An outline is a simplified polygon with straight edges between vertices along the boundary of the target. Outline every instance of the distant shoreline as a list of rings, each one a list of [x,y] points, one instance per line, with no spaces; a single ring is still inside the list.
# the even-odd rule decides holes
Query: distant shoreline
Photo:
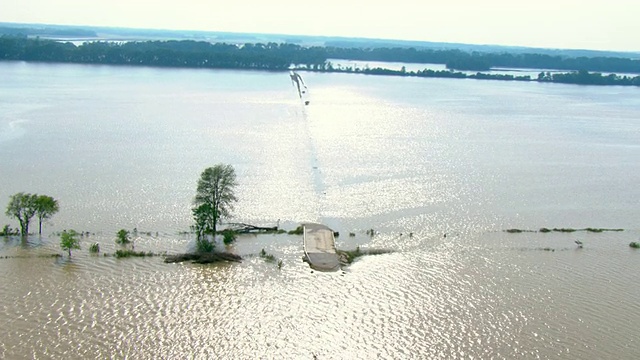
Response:
[[[616,86],[640,86],[640,76],[622,76],[612,73],[608,75],[584,70],[552,73],[541,71],[535,79],[529,75],[491,74],[487,72],[493,68],[485,55],[469,54],[458,51],[422,52],[420,63],[431,56],[441,57],[449,69],[408,71],[403,67],[399,71],[381,67],[369,68],[334,66],[328,59],[345,59],[352,55],[360,58],[354,60],[389,62],[393,60],[407,63],[412,59],[402,57],[411,55],[411,49],[373,49],[369,55],[362,49],[342,49],[318,47],[307,48],[292,44],[246,44],[239,46],[232,44],[185,40],[126,42],[87,42],[77,46],[72,43],[23,36],[3,35],[0,39],[0,61],[25,61],[29,62],[122,65],[160,67],[281,71],[299,70],[329,73],[348,73],[373,75],[434,78],[446,78],[557,83],[583,85]],[[611,58],[618,66],[634,70],[637,61]],[[478,67],[477,73],[467,74],[453,69],[471,71]],[[372,59],[360,59],[368,55]]]
[[[336,69],[328,70],[301,68],[296,68],[293,70],[303,71],[333,73],[343,73],[388,76],[416,77],[427,78],[442,78],[465,79],[487,80],[510,81],[535,82],[542,83],[555,83],[579,85],[614,86],[633,86],[640,87],[640,75],[635,77],[621,76],[615,74],[603,75],[600,73],[583,71],[561,72],[552,73],[541,71],[537,78],[533,78],[528,75],[517,76],[504,74],[492,74],[484,72],[478,72],[474,74],[466,74],[462,72],[447,70],[428,70],[410,71],[394,70],[377,67],[369,69]]]

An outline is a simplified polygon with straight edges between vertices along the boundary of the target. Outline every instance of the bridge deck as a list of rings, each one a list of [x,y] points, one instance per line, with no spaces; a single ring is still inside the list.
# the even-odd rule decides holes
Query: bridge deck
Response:
[[[336,271],[340,269],[340,263],[338,254],[336,252],[334,235],[331,229],[324,225],[311,223],[303,224],[304,234],[304,251],[310,266],[314,269],[322,271]]]

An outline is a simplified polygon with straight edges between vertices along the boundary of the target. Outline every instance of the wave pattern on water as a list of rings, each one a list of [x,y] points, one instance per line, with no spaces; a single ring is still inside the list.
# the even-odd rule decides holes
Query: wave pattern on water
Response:
[[[507,234],[501,229],[572,226],[633,227],[637,221],[639,159],[638,98],[634,90],[540,84],[308,74],[315,98],[307,108],[291,97],[289,78],[275,73],[1,63],[0,74],[15,87],[0,93],[6,102],[41,104],[16,114],[7,112],[0,102],[0,124],[16,118],[29,120],[27,142],[0,142],[0,199],[19,191],[45,193],[60,199],[61,210],[45,228],[47,235],[68,227],[92,232],[70,258],[49,256],[61,253],[58,236],[0,239],[0,358],[313,358],[634,358],[640,351],[634,326],[640,323],[637,252],[627,246],[640,236],[636,228],[621,233]],[[241,264],[164,264],[161,257],[120,259],[87,253],[88,244],[98,241],[104,254],[121,248],[113,242],[118,228],[136,229],[135,250],[177,253],[193,248],[193,235],[179,233],[189,229],[191,203],[200,171],[219,162],[234,164],[240,185],[234,221],[293,228],[303,221],[322,221],[340,233],[338,248],[386,248],[392,253],[362,257],[339,273],[317,273],[303,263],[300,235],[243,235],[228,250],[245,257]],[[282,269],[258,256],[262,248],[283,263]],[[577,249],[573,240],[581,240],[585,247]]]

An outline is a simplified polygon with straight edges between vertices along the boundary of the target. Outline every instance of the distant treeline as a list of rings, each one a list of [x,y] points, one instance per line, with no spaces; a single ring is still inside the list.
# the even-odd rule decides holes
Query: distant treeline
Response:
[[[0,60],[14,60],[73,63],[134,65],[203,68],[257,69],[272,70],[287,70],[291,64],[320,64],[325,62],[321,47],[305,48],[298,45],[269,43],[270,44],[246,44],[240,47],[230,44],[187,40],[179,41],[107,42],[86,42],[78,46],[71,43],[43,39],[12,36],[1,36],[0,41]]]
[[[496,67],[542,69],[572,70],[576,71],[580,70],[616,73],[640,73],[640,61],[629,58],[611,57],[566,57],[529,53],[522,54],[502,53],[466,52],[459,50],[437,50],[429,49],[417,50],[413,48],[350,48],[326,47],[327,58],[373,61],[417,63],[425,63],[446,64],[448,69],[479,71],[486,71]]]
[[[607,85],[630,86],[640,86],[640,76],[633,77],[627,76],[621,76],[614,74],[604,75],[600,73],[594,73],[583,70],[564,73],[541,72],[535,79],[528,75],[518,76],[507,74],[494,74],[478,72],[474,74],[468,74],[461,72],[446,70],[432,70],[428,69],[415,71],[398,70],[394,70],[376,67],[372,68],[335,67],[331,66],[324,68],[311,69],[311,71],[326,72],[337,72],[356,73],[374,75],[445,78],[495,80],[510,81],[529,81],[589,85]]]
[[[41,36],[62,37],[97,37],[96,31],[70,27],[50,26],[52,27],[24,27],[4,26],[0,26],[0,34],[22,36],[27,35],[32,36],[37,35]]]
[[[232,44],[185,40],[130,42],[87,42],[78,46],[71,43],[20,36],[2,35],[0,39],[0,60],[14,60],[96,64],[131,65],[177,67],[276,70],[282,71],[294,66],[312,71],[360,73],[375,75],[462,78],[551,82],[603,85],[629,85],[640,86],[640,76],[634,77],[592,73],[588,71],[627,72],[640,72],[640,61],[620,58],[582,58],[564,59],[554,56],[530,54],[490,54],[468,53],[457,50],[422,50],[398,48],[360,49],[343,49],[332,47],[303,47],[299,45],[270,43],[264,44],[245,44],[240,46]],[[468,75],[464,73],[446,70],[438,71],[428,70],[413,72],[378,68],[368,69],[334,67],[329,58],[341,59],[422,63],[446,63],[448,68],[482,71],[495,66],[529,68],[556,68],[579,70],[564,74],[543,72],[535,79],[525,76],[500,75],[483,73]]]

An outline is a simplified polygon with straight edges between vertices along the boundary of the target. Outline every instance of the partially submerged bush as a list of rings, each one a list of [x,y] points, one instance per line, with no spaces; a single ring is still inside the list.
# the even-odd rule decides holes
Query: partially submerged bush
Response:
[[[232,230],[228,229],[227,229],[222,232],[223,236],[223,241],[225,245],[228,245],[236,241],[236,232]]]
[[[303,226],[299,226],[294,230],[292,230],[287,233],[290,235],[302,235],[304,232]]]
[[[569,233],[577,231],[575,230],[577,229],[567,228],[554,228],[553,231],[558,232],[565,232]]]
[[[94,243],[90,245],[89,250],[92,253],[98,253],[100,252],[100,248],[98,243]]]
[[[212,252],[214,250],[215,244],[207,239],[208,238],[202,238],[197,240],[196,244],[197,250],[197,252],[204,253]]]
[[[12,229],[9,225],[5,225],[1,231],[0,232],[0,236],[6,236],[19,235],[19,229]]]
[[[116,243],[123,245],[127,244],[131,242],[129,231],[125,230],[126,229],[122,229],[118,231],[116,235],[117,236],[116,241]]]
[[[361,250],[358,245],[355,250],[337,250],[336,253],[340,256],[342,264],[350,264],[356,259],[362,256],[369,255],[378,255],[392,253],[392,250],[384,249],[369,249]]]
[[[266,252],[263,247],[260,253],[260,257],[264,259],[265,259],[266,262],[275,262],[276,260],[276,259],[273,255]]]
[[[117,258],[132,257],[139,257],[154,256],[156,255],[152,252],[148,252],[146,253],[142,251],[138,252],[131,250],[127,249],[125,250],[117,250],[115,254],[116,259]]]
[[[585,230],[588,232],[593,232],[600,233],[605,231],[620,232],[625,230],[623,229],[616,229],[598,228],[586,228]]]
[[[632,242],[628,245],[632,248],[640,248],[640,242]]]
[[[71,249],[80,249],[80,242],[78,238],[78,233],[74,230],[65,230],[60,234],[61,241],[60,245],[62,249],[68,251],[69,257],[71,257]]]

